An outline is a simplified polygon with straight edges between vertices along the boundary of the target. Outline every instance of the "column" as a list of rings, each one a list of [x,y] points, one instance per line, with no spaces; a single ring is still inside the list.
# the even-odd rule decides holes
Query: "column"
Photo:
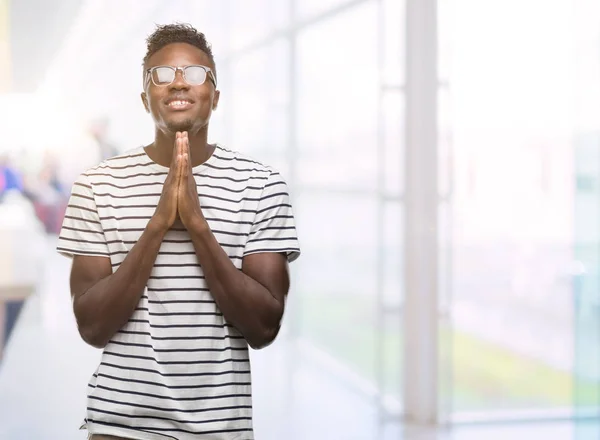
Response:
[[[406,422],[423,425],[436,424],[439,418],[438,409],[438,225],[437,90],[438,86],[437,69],[437,0],[406,0],[406,126],[405,187],[405,299],[404,322],[405,339],[404,400]]]

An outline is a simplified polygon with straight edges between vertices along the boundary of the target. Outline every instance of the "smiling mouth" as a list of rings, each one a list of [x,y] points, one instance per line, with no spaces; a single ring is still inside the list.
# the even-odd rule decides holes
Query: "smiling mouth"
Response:
[[[167,103],[167,107],[172,110],[185,110],[191,108],[192,104],[192,102],[187,100],[173,100]]]

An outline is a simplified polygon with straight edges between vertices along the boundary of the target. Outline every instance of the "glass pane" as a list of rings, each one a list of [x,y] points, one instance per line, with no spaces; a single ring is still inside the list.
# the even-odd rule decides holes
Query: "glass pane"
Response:
[[[383,41],[379,44],[383,44],[383,82],[385,86],[400,87],[404,85],[405,77],[405,25],[404,27],[406,4],[405,0],[383,0],[382,5],[382,9],[383,29],[379,31],[383,36]]]
[[[441,197],[446,198],[450,197],[453,189],[453,173],[454,169],[453,156],[453,144],[452,107],[451,94],[447,87],[440,87],[438,94],[438,167],[439,172],[438,179],[438,190]]]
[[[589,415],[590,411],[598,411],[600,404],[600,273],[600,204],[600,131],[581,131],[575,138],[575,223],[574,227],[575,237],[574,260],[568,271],[573,280],[573,290],[575,306],[574,315],[574,333],[575,353],[574,374],[575,382],[574,397],[577,411],[582,415]]]
[[[452,12],[441,16],[441,20],[451,20],[446,37],[452,40],[450,83],[451,100],[443,93],[440,102],[442,130],[448,120],[452,136],[450,163],[452,181],[451,339],[453,384],[452,403],[454,415],[467,417],[472,413],[525,415],[571,410],[573,400],[573,369],[574,291],[569,272],[573,262],[574,230],[578,230],[573,212],[575,171],[573,161],[574,103],[573,40],[572,1],[513,0],[501,2],[482,2],[478,0],[452,0]],[[451,179],[440,166],[440,184]],[[445,148],[442,140],[440,151],[444,155]]]
[[[234,51],[240,50],[253,44],[283,28],[288,26],[290,17],[290,0],[254,0],[250,2],[243,0],[229,0],[228,11],[228,17],[230,33],[230,49]]]
[[[405,111],[404,95],[400,90],[386,92],[383,96],[383,129],[384,155],[383,159],[384,173],[384,190],[386,195],[391,196],[399,197],[403,194],[404,180],[405,139],[404,137],[405,133],[404,129]]]
[[[575,125],[575,219],[574,225],[575,237],[574,263],[571,268],[575,303],[574,342],[574,399],[576,414],[580,418],[575,429],[574,440],[581,440],[600,437],[600,273],[600,179],[600,30],[597,25],[600,15],[600,5],[597,1],[577,0],[575,4],[575,20],[578,25],[575,31],[576,46],[575,51]],[[590,417],[595,417],[595,423],[590,423]]]
[[[390,308],[397,309],[401,307],[404,295],[402,282],[404,270],[403,247],[404,209],[404,205],[397,202],[385,203],[383,209],[383,225],[381,237],[382,267],[383,280],[382,284],[383,290],[383,301],[385,306]]]
[[[298,113],[297,132],[300,151],[296,167],[300,184],[325,186],[335,188],[375,189],[377,184],[377,130],[378,84],[376,45],[376,3],[366,2],[327,21],[309,28],[298,37]],[[345,38],[335,39],[331,35],[343,35]]]
[[[439,255],[438,276],[438,306],[439,318],[438,339],[439,372],[438,379],[439,392],[438,408],[440,412],[440,420],[446,422],[451,415],[453,379],[453,358],[452,344],[453,340],[452,323],[450,312],[452,307],[452,271],[453,245],[452,241],[453,223],[452,203],[445,201],[439,205],[438,213],[439,217],[438,236]]]
[[[404,354],[403,337],[404,323],[402,318],[403,314],[400,312],[386,314],[380,318],[379,324],[375,333],[379,351],[379,361],[375,362],[376,371],[380,381],[379,385],[382,393],[381,405],[383,410],[390,415],[398,416],[402,413],[403,407],[402,391],[403,385],[403,364]]]
[[[303,21],[320,14],[325,13],[335,8],[351,3],[351,0],[304,0],[300,1],[296,1],[295,4],[297,19]]]
[[[383,205],[383,226],[380,236],[379,250],[381,259],[378,263],[380,267],[382,294],[381,315],[377,320],[378,350],[376,368],[380,387],[384,395],[383,404],[387,412],[400,413],[402,406],[402,398],[401,393],[402,385],[403,335],[403,313],[404,289],[403,283],[404,275],[403,249],[404,205],[398,202],[390,202]]]
[[[377,205],[375,197],[362,197],[313,192],[303,193],[300,189],[295,200],[295,207],[298,230],[304,254],[296,263],[298,273],[302,275],[295,280],[295,293],[301,300],[301,334],[352,370],[374,382],[375,328],[376,309]]]
[[[284,155],[289,144],[289,46],[285,40],[276,40],[274,43],[249,53],[232,62],[230,74],[233,80],[229,89],[223,92],[225,100],[223,112],[227,112],[227,116],[232,125],[228,132],[228,136],[232,148],[254,156],[258,159],[266,154],[271,155]]]

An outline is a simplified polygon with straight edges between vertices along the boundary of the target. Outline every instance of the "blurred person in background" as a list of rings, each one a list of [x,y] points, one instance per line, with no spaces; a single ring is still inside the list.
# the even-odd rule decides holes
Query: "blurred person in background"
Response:
[[[64,187],[58,176],[58,168],[56,160],[51,154],[48,154],[41,168],[37,174],[34,180],[30,185],[30,189],[37,215],[44,225],[45,229],[48,234],[59,234],[60,228],[66,207],[66,203],[68,196],[65,192]]]
[[[144,60],[142,104],[155,123],[155,142],[104,161],[80,175],[74,185],[59,239],[58,252],[72,258],[71,291],[74,312],[82,339],[92,346],[103,349],[101,363],[89,382],[87,412],[84,425],[92,439],[157,439],[172,438],[253,439],[251,377],[248,346],[257,349],[270,345],[279,332],[290,282],[288,263],[300,255],[287,184],[276,170],[242,154],[208,142],[209,119],[220,101],[213,53],[203,34],[186,24],[160,26],[148,38]]]
[[[24,189],[22,174],[12,162],[7,155],[2,155],[0,158],[0,201],[6,192],[13,190],[23,193]]]
[[[0,203],[2,199],[2,195],[4,194],[7,184],[6,183],[6,177],[4,172],[0,172]]]
[[[93,121],[90,125],[90,133],[98,145],[101,160],[105,160],[115,156],[118,154],[118,150],[114,144],[108,140],[108,134],[109,122],[107,118],[100,118]]]

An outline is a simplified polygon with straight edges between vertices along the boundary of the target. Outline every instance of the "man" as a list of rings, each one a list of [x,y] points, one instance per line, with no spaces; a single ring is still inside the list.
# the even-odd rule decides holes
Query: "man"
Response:
[[[101,363],[89,383],[87,417],[84,424],[93,439],[253,439],[250,365],[248,345],[258,350],[272,342],[278,333],[289,286],[288,262],[298,257],[299,251],[293,215],[285,182],[276,171],[242,155],[207,142],[209,120],[218,103],[217,77],[212,52],[204,37],[190,25],[162,25],[148,38],[144,69],[142,103],[155,122],[155,142],[106,161],[82,174],[74,185],[58,244],[58,251],[73,258],[70,284],[74,312],[82,339],[103,350]]]

